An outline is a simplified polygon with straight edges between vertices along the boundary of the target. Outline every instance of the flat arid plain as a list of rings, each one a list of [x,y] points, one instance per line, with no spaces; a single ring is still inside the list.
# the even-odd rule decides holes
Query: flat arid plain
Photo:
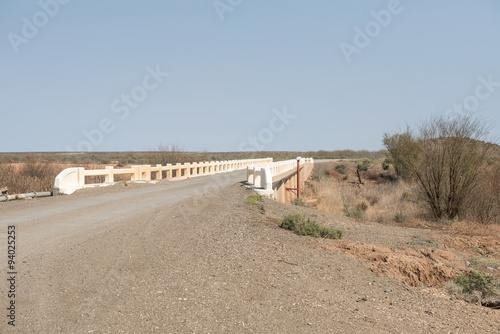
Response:
[[[302,200],[292,203],[280,203],[264,196],[258,196],[246,186],[246,171],[146,183],[118,182],[113,186],[78,190],[73,195],[1,202],[1,254],[7,254],[7,226],[16,225],[16,327],[1,325],[2,332],[33,333],[322,333],[500,333],[500,313],[496,298],[482,298],[479,288],[468,296],[452,280],[471,271],[484,272],[485,277],[496,277],[500,267],[500,227],[496,224],[476,224],[472,227],[461,221],[443,223],[422,218],[401,184],[391,179],[392,171],[383,169],[375,158],[367,170],[356,173],[356,163],[367,159],[317,159],[311,177],[304,184]],[[281,227],[284,217],[305,217],[323,226],[343,231],[340,240],[299,235]],[[335,192],[324,193],[325,182],[332,182],[353,204],[339,209],[335,206]],[[403,197],[395,212],[382,189]],[[8,284],[1,284],[2,305],[7,305]],[[357,203],[358,199],[366,200],[366,207]],[[364,213],[357,217],[355,207]]]

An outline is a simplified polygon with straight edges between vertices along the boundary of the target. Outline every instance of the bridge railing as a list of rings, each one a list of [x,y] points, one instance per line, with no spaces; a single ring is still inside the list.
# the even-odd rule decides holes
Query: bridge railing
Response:
[[[256,188],[261,188],[265,194],[271,194],[273,190],[272,186],[273,182],[273,177],[293,170],[297,169],[297,159],[293,159],[282,161],[265,163],[260,165],[252,166],[247,166],[247,183],[254,186]],[[309,163],[314,163],[313,158],[300,158],[300,166]]]
[[[148,165],[133,165],[129,168],[121,168],[117,169],[112,166],[107,166],[103,169],[93,170],[86,170],[82,167],[78,167],[68,168],[64,170],[56,177],[54,187],[54,192],[58,194],[70,194],[79,189],[87,187],[104,186],[114,184],[115,180],[115,175],[130,175],[131,181],[151,181],[154,174],[156,180],[163,179],[164,172],[167,179],[179,178],[200,175],[207,175],[241,169],[251,166],[267,164],[272,162],[273,158],[265,158],[261,159],[255,159],[201,162],[170,164],[165,166],[158,164],[154,166]],[[104,182],[100,183],[85,184],[85,176],[104,176]]]

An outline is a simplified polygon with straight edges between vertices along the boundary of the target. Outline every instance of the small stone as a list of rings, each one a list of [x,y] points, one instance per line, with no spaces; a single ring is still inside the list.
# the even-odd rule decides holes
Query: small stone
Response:
[[[385,289],[384,292],[387,293],[390,291],[387,289]]]
[[[312,326],[312,323],[308,322],[310,323],[307,323],[307,325]]]

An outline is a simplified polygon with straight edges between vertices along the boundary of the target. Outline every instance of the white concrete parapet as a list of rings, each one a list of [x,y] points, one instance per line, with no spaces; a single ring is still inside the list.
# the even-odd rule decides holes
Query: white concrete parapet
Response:
[[[70,194],[79,189],[83,188],[85,183],[84,172],[85,172],[83,167],[77,167],[75,168],[68,168],[64,170],[57,176],[55,180],[54,189],[61,193],[66,194]]]
[[[166,179],[178,178],[192,176],[206,175],[233,171],[251,166],[267,164],[272,163],[273,158],[265,158],[261,159],[254,159],[221,161],[197,162],[171,165],[173,164],[168,164],[165,166],[158,164],[154,167],[150,165],[134,165],[129,168],[116,169],[110,165],[101,170],[86,170],[82,167],[70,168],[65,169],[56,177],[54,185],[54,193],[59,194],[71,194],[75,191],[87,187],[104,186],[114,184],[115,175],[126,174],[131,175],[131,181],[151,181],[151,175],[155,173],[155,179],[159,180],[163,178],[163,172],[166,172]],[[85,184],[85,176],[105,176],[105,183],[91,184]]]
[[[273,177],[293,170],[297,168],[297,158],[283,161],[265,163],[261,165],[251,166],[247,166],[247,183],[254,186],[252,187],[260,194],[271,196],[274,192],[272,185],[273,181]],[[313,158],[300,158],[300,166],[301,166],[307,163],[314,163]]]

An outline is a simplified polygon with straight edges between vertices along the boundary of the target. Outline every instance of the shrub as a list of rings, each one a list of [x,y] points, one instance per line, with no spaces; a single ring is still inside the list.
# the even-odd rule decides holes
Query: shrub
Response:
[[[10,194],[16,194],[34,191],[49,191],[53,189],[55,177],[63,169],[51,163],[38,161],[34,156],[28,156],[25,163],[19,166],[5,163],[0,163],[0,188],[7,187]]]
[[[348,173],[348,172],[345,165],[341,164],[336,166],[335,165],[335,170],[340,173],[343,174],[347,175]]]
[[[322,226],[320,226],[320,233],[321,237],[330,239],[334,239],[338,240],[342,238],[343,234],[344,233],[340,230],[335,228],[331,228]]]
[[[366,211],[368,208],[368,204],[366,202],[362,201],[363,202],[358,203],[356,207],[361,210],[364,211]]]
[[[484,270],[488,268],[488,267],[493,268],[499,268],[500,266],[500,261],[497,260],[493,258],[487,258],[483,257],[479,256],[481,257],[474,257],[469,259],[470,262],[474,265],[476,269],[482,269]]]
[[[165,166],[170,163],[172,164],[179,163],[183,163],[186,161],[190,160],[186,153],[184,149],[178,145],[168,145],[158,144],[157,147],[157,151],[153,151],[150,158],[153,164],[161,164]],[[131,161],[135,162],[135,156]]]
[[[403,223],[407,221],[408,220],[408,216],[406,215],[400,210],[399,212],[395,214],[394,218],[395,222],[399,223]]]
[[[303,199],[299,198],[293,198],[291,202],[293,205],[300,206],[304,207],[307,206],[305,201]]]
[[[294,231],[297,235],[310,236],[317,238],[341,239],[343,234],[342,230],[327,227],[319,225],[317,222],[308,218],[306,219],[304,215],[295,214],[291,214],[284,217],[284,218],[279,226],[285,229]]]
[[[363,160],[363,162],[362,163],[358,163],[357,168],[357,169],[362,171],[366,171],[371,167],[372,163],[368,160]]]
[[[345,216],[358,219],[364,219],[365,215],[365,210],[362,209],[364,208],[359,206],[352,207],[350,204],[346,203],[345,202],[343,211]],[[365,205],[367,204],[363,202]]]
[[[301,224],[297,225],[295,231],[298,235],[309,236],[313,236],[311,237],[319,238],[321,235],[320,230],[320,226],[316,221],[308,219],[304,220]]]
[[[258,203],[262,198],[262,196],[260,195],[251,195],[250,197],[249,195],[245,201],[246,205],[247,204],[253,205]]]
[[[482,171],[480,180],[467,200],[465,207],[465,218],[483,223],[500,223],[500,163],[496,162],[493,165],[489,166]]]
[[[409,180],[416,181],[431,212],[436,219],[453,219],[459,215],[463,215],[473,192],[480,180],[481,172],[485,167],[494,147],[485,143],[488,132],[488,126],[480,120],[474,119],[469,115],[461,115],[457,116],[444,116],[432,118],[427,122],[419,126],[417,133],[412,132],[409,127],[405,132],[392,135],[385,134],[383,142],[390,153],[397,173]]]
[[[392,160],[388,158],[386,158],[382,163],[382,169],[386,171],[390,169],[390,165],[392,162]]]
[[[475,270],[472,270],[465,274],[460,274],[452,281],[462,288],[462,292],[466,294],[475,294],[476,292],[480,294],[482,298],[493,297],[500,296],[500,284],[493,275],[487,275]]]
[[[376,205],[379,201],[379,197],[376,195],[369,195],[365,197],[368,201],[371,206],[372,206]]]
[[[285,216],[281,223],[280,227],[284,228],[285,229],[294,231],[298,225],[299,225],[304,221],[305,217],[301,215],[297,214],[291,214],[286,216]]]
[[[313,172],[311,172],[310,179],[313,181],[319,181],[320,179],[319,175],[318,175]]]

